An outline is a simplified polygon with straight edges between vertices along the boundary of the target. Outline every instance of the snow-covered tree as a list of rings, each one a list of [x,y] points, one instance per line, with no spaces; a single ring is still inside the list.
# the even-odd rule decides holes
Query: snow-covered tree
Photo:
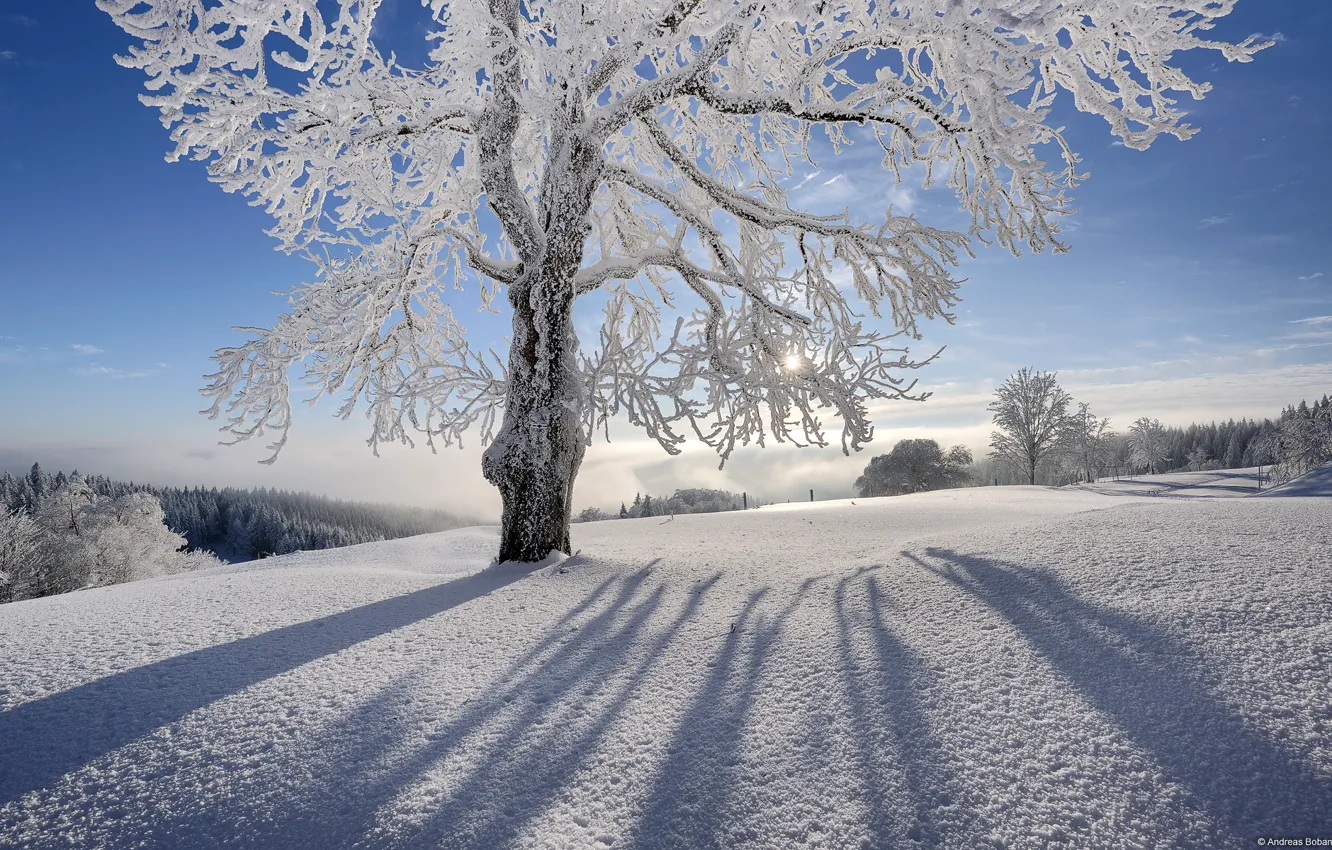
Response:
[[[1272,442],[1274,459],[1277,465],[1275,476],[1279,479],[1288,479],[1305,473],[1332,459],[1332,409],[1317,403],[1311,408],[1305,400],[1298,405],[1285,408],[1277,422]]]
[[[869,400],[913,397],[905,371],[920,365],[893,337],[916,337],[919,318],[950,317],[959,282],[948,271],[976,237],[1012,250],[1060,248],[1058,222],[1081,175],[1050,110],[1059,90],[1069,91],[1076,108],[1103,117],[1128,147],[1145,148],[1161,135],[1191,136],[1173,97],[1207,92],[1171,62],[1180,51],[1202,47],[1243,62],[1264,45],[1252,37],[1235,46],[1202,37],[1235,0],[1036,2],[1032,0],[903,0],[894,2],[649,0],[631,3],[536,0],[424,0],[433,18],[432,49],[423,65],[411,68],[379,49],[373,30],[379,3],[361,0],[97,0],[136,42],[120,63],[143,70],[178,157],[204,161],[212,180],[271,212],[280,245],[313,261],[315,278],[290,294],[287,313],[243,345],[220,350],[207,394],[237,440],[275,431],[274,454],[285,444],[291,422],[288,369],[301,363],[315,396],[345,392],[342,416],[366,404],[372,445],[423,431],[428,443],[454,443],[474,424],[489,443],[482,468],[504,497],[500,558],[536,560],[554,548],[569,551],[570,493],[590,434],[621,414],[674,454],[689,432],[727,457],[737,445],[770,438],[825,445],[824,409],[840,417],[843,450],[858,449],[872,437]],[[793,208],[787,178],[854,143],[879,145],[886,170],[945,180],[972,221],[968,233],[944,231],[888,207],[877,221]],[[508,357],[469,346],[449,290],[475,286],[486,309],[503,290],[513,313]],[[574,299],[594,294],[605,315],[597,340],[577,339]]]
[[[166,527],[162,508],[156,497],[139,491],[113,499],[103,498],[98,500],[85,511],[82,557],[86,560],[91,583],[97,585],[116,584],[181,571],[184,567],[182,557],[186,542],[183,536]]]
[[[1067,448],[1071,428],[1068,408],[1073,399],[1057,384],[1057,373],[1037,372],[1028,366],[1010,376],[995,392],[995,399],[989,405],[993,423],[999,430],[991,433],[991,457],[1008,465],[1028,479],[1029,484],[1036,484],[1037,471],[1042,462],[1051,458]]]
[[[1070,416],[1068,436],[1066,444],[1070,458],[1085,481],[1095,481],[1101,470],[1111,463],[1113,451],[1111,439],[1114,435],[1108,418],[1099,418],[1092,414],[1088,403],[1078,403],[1078,410]]]
[[[864,497],[905,494],[965,486],[969,480],[968,468],[973,460],[970,451],[963,446],[955,446],[945,453],[936,441],[931,439],[906,439],[898,442],[888,454],[874,457],[855,483],[859,496]]]
[[[163,508],[155,496],[142,492],[130,492],[114,498],[96,493],[84,477],[74,472],[61,486],[47,493],[35,518],[8,512],[0,523],[0,572],[9,573],[12,599],[34,598],[94,586],[114,584],[220,563],[207,552],[184,552],[185,538],[165,526]]]
[[[41,584],[49,570],[49,555],[41,526],[25,513],[0,506],[0,602],[37,595]]]
[[[1140,467],[1145,467],[1149,473],[1164,472],[1169,460],[1168,435],[1164,426],[1159,420],[1141,417],[1130,426],[1128,436],[1132,462]]]

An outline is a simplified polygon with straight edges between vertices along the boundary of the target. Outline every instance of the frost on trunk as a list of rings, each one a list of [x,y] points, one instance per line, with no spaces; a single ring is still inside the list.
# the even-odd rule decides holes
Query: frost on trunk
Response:
[[[214,182],[267,208],[282,249],[307,256],[316,273],[288,296],[288,311],[238,347],[221,349],[206,392],[235,441],[274,433],[273,460],[286,443],[291,421],[289,370],[299,363],[313,397],[341,394],[344,418],[362,406],[371,423],[369,440],[456,444],[474,426],[485,443],[484,472],[505,497],[503,557],[531,559],[568,546],[569,497],[586,444],[617,416],[642,428],[670,454],[691,434],[727,458],[737,445],[773,440],[825,446],[825,413],[839,418],[844,452],[870,441],[876,401],[921,398],[908,374],[932,358],[913,359],[901,341],[917,338],[917,320],[951,316],[959,283],[949,272],[976,237],[1018,251],[1060,248],[1058,218],[1067,212],[1078,160],[1046,117],[1060,89],[1139,150],[1161,135],[1191,136],[1172,94],[1200,97],[1208,89],[1169,64],[1175,52],[1203,46],[1244,62],[1263,44],[1223,44],[1200,37],[1234,0],[1164,0],[1158,3],[918,0],[892,3],[645,0],[631,4],[545,0],[424,0],[433,22],[428,60],[410,68],[381,46],[374,0],[97,0],[135,42],[121,63],[147,72],[149,94],[175,144],[171,157],[200,159]],[[798,181],[854,145],[874,146],[897,177],[947,183],[972,224],[966,233],[941,230],[887,207],[874,216],[818,215],[798,207]],[[509,354],[472,347],[454,308],[469,288],[486,311],[508,302],[513,325]],[[605,316],[596,339],[576,339],[572,312],[581,298],[593,299]]]

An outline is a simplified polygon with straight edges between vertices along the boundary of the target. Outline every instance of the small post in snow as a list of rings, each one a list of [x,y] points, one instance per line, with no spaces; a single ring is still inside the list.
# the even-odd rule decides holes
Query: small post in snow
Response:
[[[809,494],[810,492],[810,501],[813,502],[814,500],[814,490],[810,488]]]
[[[742,509],[747,510],[747,492],[742,492],[742,505],[743,505]]]

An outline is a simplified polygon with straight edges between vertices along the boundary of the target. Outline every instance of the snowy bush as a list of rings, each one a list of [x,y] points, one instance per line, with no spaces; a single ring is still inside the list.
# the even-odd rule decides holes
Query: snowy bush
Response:
[[[141,492],[129,493],[114,499],[94,493],[83,477],[76,473],[51,492],[43,494],[34,518],[16,511],[0,511],[0,598],[5,601],[46,596],[88,587],[108,585],[200,568],[221,563],[208,552],[185,552],[186,539],[165,526],[162,507],[154,496]]]

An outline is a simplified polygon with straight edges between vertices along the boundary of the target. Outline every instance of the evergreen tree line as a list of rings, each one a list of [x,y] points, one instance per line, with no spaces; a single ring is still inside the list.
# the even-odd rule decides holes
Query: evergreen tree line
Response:
[[[227,561],[244,561],[297,551],[332,548],[434,532],[467,525],[466,521],[442,511],[412,507],[343,501],[306,493],[267,489],[158,487],[114,480],[101,475],[50,474],[35,463],[28,474],[16,477],[7,472],[0,476],[0,513],[8,517],[0,535],[9,534],[13,539],[0,539],[0,547],[17,548],[16,539],[53,534],[56,505],[77,524],[79,512],[87,507],[134,503],[147,510],[151,498],[166,531],[179,537],[183,552],[210,552]],[[53,585],[55,593],[81,586],[81,567]]]
[[[744,505],[743,495],[722,490],[701,488],[677,489],[671,497],[654,499],[650,494],[636,493],[632,503],[622,503],[618,513],[608,513],[596,507],[586,508],[573,518],[573,522],[585,522],[615,519],[667,516],[679,514],[721,512],[741,509]],[[758,503],[751,499],[748,507],[757,507]]]

